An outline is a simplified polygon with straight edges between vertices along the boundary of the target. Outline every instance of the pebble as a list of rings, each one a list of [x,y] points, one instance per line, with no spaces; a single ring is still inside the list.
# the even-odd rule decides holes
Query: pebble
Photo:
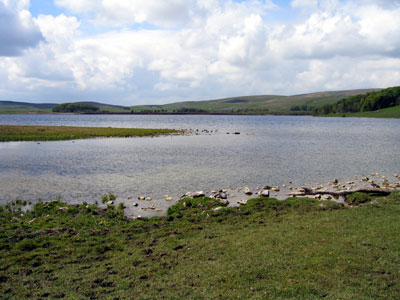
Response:
[[[136,207],[138,206],[138,203],[134,202],[131,204]]]
[[[145,200],[148,201],[152,201],[152,198],[150,197],[146,197]]]

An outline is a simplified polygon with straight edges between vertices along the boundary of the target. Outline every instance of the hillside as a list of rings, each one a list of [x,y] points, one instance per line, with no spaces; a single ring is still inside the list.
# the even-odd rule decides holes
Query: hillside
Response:
[[[0,113],[52,113],[52,109],[58,105],[58,103],[30,103],[26,102],[6,101],[0,101]],[[126,112],[130,111],[128,107],[121,106],[117,105],[106,104],[97,102],[75,102],[75,104],[85,104],[92,105],[98,107],[100,111],[115,112],[115,113]]]
[[[265,95],[247,96],[233,97],[214,100],[202,101],[193,101],[179,102],[162,105],[132,106],[130,110],[137,112],[167,112],[171,113],[182,112],[224,113],[259,113],[284,112],[288,113],[293,106],[311,106],[320,107],[327,104],[334,103],[346,97],[367,93],[378,89],[364,89],[360,90],[353,90],[324,92],[320,92],[290,96],[274,95]]]
[[[371,112],[393,107],[400,105],[400,87],[390,87],[382,90],[370,92],[365,94],[357,95],[345,98],[335,103],[327,104],[323,106],[318,108],[314,107],[309,109],[311,111],[315,114],[332,114],[355,113],[360,113]]]
[[[269,113],[288,114],[295,113],[293,114],[310,113],[306,111],[302,111],[301,107],[314,107],[318,108],[328,104],[335,103],[344,98],[356,95],[365,94],[379,89],[360,89],[353,90],[322,92],[295,95],[291,96],[271,95],[239,96],[214,100],[177,102],[163,105],[144,105],[128,107],[117,105],[106,104],[97,102],[72,102],[76,104],[85,104],[95,106],[99,108],[99,112],[118,113],[217,113],[240,114],[260,114]],[[5,101],[0,101],[0,113],[51,113],[52,108],[60,104],[57,103],[43,103],[39,104],[23,102]],[[293,111],[294,106],[299,108]]]

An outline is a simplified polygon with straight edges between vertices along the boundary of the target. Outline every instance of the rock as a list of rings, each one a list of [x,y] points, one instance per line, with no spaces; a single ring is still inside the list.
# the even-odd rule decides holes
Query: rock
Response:
[[[152,201],[152,198],[150,197],[146,197],[146,199],[144,200],[148,201]]]
[[[206,194],[202,191],[197,191],[192,194],[192,198],[197,198],[206,196],[204,195]]]
[[[217,199],[227,199],[227,194],[223,192],[219,192],[221,193],[217,193],[216,195],[213,196]]]
[[[246,205],[247,203],[247,201],[245,200],[240,200],[236,202],[240,205]]]
[[[149,209],[154,210],[155,208],[154,204],[150,206]]]
[[[362,177],[362,181],[367,182],[369,181],[369,178],[367,177]]]
[[[105,203],[108,205],[113,205],[114,202],[113,201],[109,201]]]
[[[221,193],[227,193],[227,189],[222,189],[218,191]]]
[[[225,199],[218,199],[218,202],[224,205],[229,205],[229,201]]]
[[[354,184],[354,181],[347,181],[346,184],[350,185]]]
[[[274,188],[273,186],[271,190],[275,192],[279,192],[280,190],[278,186],[274,186]]]
[[[224,207],[217,207],[212,209],[214,210],[212,211],[217,211],[222,209]]]
[[[263,197],[269,197],[270,193],[269,195],[269,190],[262,190],[264,191],[260,192],[260,195]]]
[[[172,201],[173,200],[172,197],[168,197],[164,200],[168,201]]]
[[[142,218],[141,214],[140,216],[139,214],[136,218],[137,220],[141,220]]]
[[[134,202],[131,204],[136,207],[138,206],[138,203]]]
[[[286,184],[283,184],[282,187],[285,188],[286,188]]]
[[[338,184],[339,183],[338,179],[335,179],[331,182],[334,184]]]
[[[234,132],[235,135],[240,135],[240,132]]]
[[[211,190],[212,195],[213,194],[216,194],[218,192],[215,190]]]
[[[243,193],[247,195],[252,195],[253,194],[249,188],[247,187],[246,186],[243,190]]]
[[[264,191],[265,190],[270,190],[271,188],[271,186],[267,185],[266,185],[262,187]]]
[[[145,197],[144,196],[140,196],[139,195],[138,200],[145,200]]]
[[[393,174],[392,176],[396,178],[400,177],[399,176],[398,174]]]
[[[318,194],[313,197],[316,199],[321,199],[321,195],[319,194]]]
[[[305,193],[305,189],[303,188],[297,188],[298,192],[303,193]]]

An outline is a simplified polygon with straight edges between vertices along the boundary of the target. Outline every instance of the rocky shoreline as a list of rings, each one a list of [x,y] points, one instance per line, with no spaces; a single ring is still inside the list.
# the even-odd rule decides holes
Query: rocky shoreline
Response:
[[[139,219],[145,217],[159,216],[166,214],[166,210],[175,203],[187,198],[192,198],[209,197],[226,206],[236,206],[245,205],[249,199],[260,197],[269,197],[283,200],[289,197],[308,197],[323,201],[331,200],[343,203],[347,206],[346,195],[357,192],[376,193],[386,195],[393,191],[400,190],[400,178],[399,174],[393,174],[389,176],[382,175],[378,173],[371,173],[367,176],[355,176],[350,180],[340,180],[336,178],[325,184],[305,184],[301,186],[294,186],[290,180],[287,184],[257,186],[250,188],[247,186],[236,188],[224,188],[208,190],[200,190],[187,192],[178,197],[173,197],[169,195],[165,195],[162,199],[154,198],[150,195],[141,195],[124,199],[115,198],[104,204],[111,205],[124,205],[127,215],[133,219]]]

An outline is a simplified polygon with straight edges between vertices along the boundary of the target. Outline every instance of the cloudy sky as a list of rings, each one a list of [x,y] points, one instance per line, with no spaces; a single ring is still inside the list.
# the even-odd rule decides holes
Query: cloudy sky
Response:
[[[186,100],[201,100],[243,95],[268,94],[290,95],[318,91],[364,88],[383,88],[400,84],[400,0],[161,0],[0,0],[0,100],[40,102],[95,101],[124,105],[145,104],[158,104]]]

